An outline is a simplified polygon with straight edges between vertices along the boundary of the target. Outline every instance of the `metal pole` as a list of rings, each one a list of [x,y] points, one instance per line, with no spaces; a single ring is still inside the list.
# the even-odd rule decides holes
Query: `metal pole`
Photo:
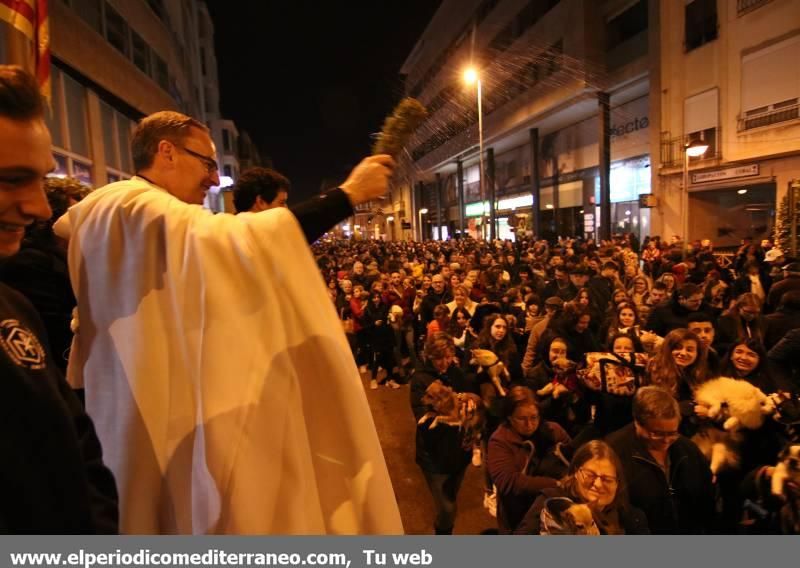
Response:
[[[464,236],[465,230],[465,214],[463,172],[463,165],[460,159],[457,162],[457,187],[458,199],[459,221],[459,225],[462,237]]]
[[[532,217],[531,221],[533,233],[536,238],[540,238],[541,232],[540,221],[541,223],[540,209],[539,150],[539,133],[538,128],[533,128],[529,130],[530,138],[531,182],[531,191],[533,200],[531,213]]]
[[[688,237],[688,192],[689,178],[688,174],[689,156],[685,145],[683,151],[684,155],[683,166],[683,179],[681,195],[681,237],[683,240],[683,247],[682,258],[685,260],[687,254],[687,250],[689,242]]]
[[[494,241],[496,237],[496,214],[495,203],[496,199],[495,180],[495,172],[494,149],[490,147],[487,151],[487,181],[489,188],[489,205],[490,227],[490,240]]]
[[[442,229],[443,224],[444,220],[443,217],[444,217],[442,209],[442,199],[441,195],[442,191],[442,183],[441,174],[437,172],[436,177],[436,196],[437,218],[438,232],[437,230],[438,240],[443,240]]]
[[[798,235],[797,218],[798,208],[797,210],[798,201],[800,198],[800,180],[795,180],[790,183],[789,192],[789,209],[790,231],[790,249],[793,260],[797,258],[798,249],[797,242]]]
[[[485,227],[485,211],[483,205],[485,200],[484,165],[484,145],[483,130],[482,107],[482,81],[478,77],[477,84],[477,101],[478,117],[479,139],[479,180],[481,208],[481,231],[486,238]]]
[[[610,239],[611,233],[610,175],[610,101],[608,93],[601,92],[597,93],[600,110],[599,133],[599,168],[600,190],[600,219],[601,229],[599,233],[600,239]]]

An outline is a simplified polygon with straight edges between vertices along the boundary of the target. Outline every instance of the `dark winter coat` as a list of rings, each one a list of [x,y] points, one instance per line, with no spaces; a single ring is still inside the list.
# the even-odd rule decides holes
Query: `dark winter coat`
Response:
[[[763,316],[758,316],[749,322],[738,316],[732,314],[721,316],[715,323],[715,332],[714,348],[724,356],[734,344],[752,338],[758,340],[763,343],[767,324]]]
[[[541,491],[547,487],[557,487],[557,482],[566,472],[568,464],[558,456],[557,444],[570,444],[570,438],[560,426],[552,422],[542,421],[537,432],[532,439],[525,439],[517,433],[506,423],[500,425],[491,436],[488,447],[487,466],[492,481],[497,488],[498,507],[497,514],[498,525],[501,534],[511,534]]]
[[[471,462],[471,451],[462,449],[462,433],[458,428],[442,425],[432,429],[428,428],[430,421],[416,426],[416,463],[425,471],[436,474],[453,474],[461,472]],[[461,369],[454,365],[450,366],[445,374],[440,374],[429,364],[414,374],[411,382],[410,401],[415,421],[419,421],[429,409],[421,400],[429,384],[437,380],[459,392],[479,393],[474,382],[469,381]]]
[[[764,336],[764,347],[768,350],[778,343],[790,330],[800,328],[800,310],[786,307],[778,309],[776,312],[765,317],[766,329]]]
[[[682,436],[669,448],[669,472],[665,473],[636,435],[634,423],[608,436],[607,440],[621,460],[631,505],[644,511],[652,534],[702,534],[709,531],[714,511],[714,494],[708,462],[694,443]]]
[[[55,534],[75,534],[116,533],[118,529],[118,499],[113,476],[103,463],[100,443],[91,420],[53,362],[42,323],[31,304],[21,295],[0,283],[0,373],[3,390],[0,400],[0,455],[2,459],[0,470],[0,533]]]
[[[648,318],[645,327],[646,330],[651,331],[664,338],[671,330],[687,327],[689,314],[695,313],[687,309],[680,304],[675,293],[669,301],[661,304],[653,309]],[[709,313],[708,308],[704,303],[698,311]]]

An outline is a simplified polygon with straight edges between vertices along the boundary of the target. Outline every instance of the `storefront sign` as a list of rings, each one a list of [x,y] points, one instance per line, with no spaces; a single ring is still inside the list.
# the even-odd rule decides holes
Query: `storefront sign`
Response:
[[[595,230],[594,218],[594,214],[588,213],[584,215],[584,233],[593,233]]]
[[[619,136],[623,136],[642,129],[648,128],[649,124],[649,120],[647,116],[642,116],[640,117],[636,117],[632,120],[622,124],[612,124],[610,131],[610,136],[611,138]]]
[[[751,164],[751,165],[728,168],[721,170],[706,172],[694,173],[691,175],[693,184],[705,183],[724,180],[755,176],[759,175],[760,168],[758,164]]]

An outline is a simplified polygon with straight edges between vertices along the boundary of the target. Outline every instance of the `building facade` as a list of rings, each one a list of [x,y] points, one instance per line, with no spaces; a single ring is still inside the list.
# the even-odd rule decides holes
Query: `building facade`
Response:
[[[797,163],[800,140],[798,73],[782,64],[800,53],[800,13],[794,0],[687,0],[679,3],[650,0],[484,0],[470,3],[445,0],[402,67],[407,94],[421,99],[432,115],[413,140],[410,159],[392,196],[393,207],[412,204],[403,220],[413,225],[415,238],[444,238],[462,232],[485,237],[491,190],[495,190],[495,235],[505,239],[537,228],[540,236],[601,234],[604,151],[610,155],[608,214],[610,232],[633,232],[639,236],[685,234],[692,238],[710,238],[723,247],[746,236],[758,238],[771,235],[776,207],[792,180],[800,176]],[[481,193],[479,121],[476,87],[465,85],[461,77],[466,66],[476,67],[480,78],[484,184]],[[706,155],[688,160],[688,192],[684,192],[684,146],[691,139],[708,143]],[[606,95],[609,109],[608,124],[602,118]],[[386,232],[397,239],[410,236],[401,232]]]
[[[661,234],[682,234],[679,194],[682,190],[682,144],[699,139],[710,146],[704,156],[689,159],[687,228],[689,239],[710,238],[719,246],[736,246],[745,238],[760,240],[773,234],[777,206],[783,200],[792,181],[800,179],[800,73],[795,63],[800,57],[800,6],[793,0],[696,0],[686,3],[662,2],[660,6],[660,89],[652,94],[660,115],[661,142],[652,151],[653,163],[659,174],[658,193]]]
[[[213,49],[213,26],[205,4],[196,0],[55,0],[49,3],[52,64],[52,101],[47,118],[52,135],[58,175],[72,176],[95,188],[133,175],[129,138],[137,121],[148,114],[161,110],[175,110],[192,116],[210,126],[213,134],[219,133],[219,140],[215,139],[221,171],[228,164],[234,173],[239,167],[224,149],[221,127],[215,125],[220,120],[216,62]],[[26,65],[25,61],[16,60],[19,50],[8,48],[23,37],[4,22],[0,22],[0,62]]]

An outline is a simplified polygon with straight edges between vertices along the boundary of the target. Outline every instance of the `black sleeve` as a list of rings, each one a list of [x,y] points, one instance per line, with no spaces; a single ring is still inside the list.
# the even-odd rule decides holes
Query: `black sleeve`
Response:
[[[97,534],[118,534],[118,495],[115,481],[112,473],[105,465],[102,458],[102,449],[91,419],[85,412],[79,400],[70,387],[63,378],[59,377],[59,389],[68,409],[71,414],[83,460],[89,488],[90,509],[95,530]]]
[[[343,220],[353,215],[353,209],[348,197],[340,188],[334,188],[294,206],[289,208],[299,222],[306,238],[309,243],[313,243],[327,231]]]

